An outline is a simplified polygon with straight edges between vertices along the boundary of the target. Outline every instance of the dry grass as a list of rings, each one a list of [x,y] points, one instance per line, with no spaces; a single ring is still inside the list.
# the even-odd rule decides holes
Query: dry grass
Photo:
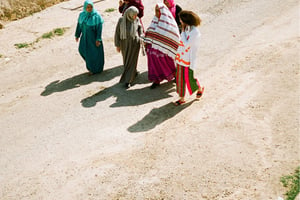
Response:
[[[32,14],[40,11],[46,8],[56,4],[68,0],[3,0],[5,1],[1,1],[0,8],[0,20],[7,21],[15,20],[23,18]]]

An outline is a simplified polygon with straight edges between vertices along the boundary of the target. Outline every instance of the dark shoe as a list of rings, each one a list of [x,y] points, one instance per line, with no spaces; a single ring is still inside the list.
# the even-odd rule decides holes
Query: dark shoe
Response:
[[[153,89],[159,86],[161,84],[159,83],[155,83],[155,82],[149,87],[152,89]]]
[[[204,91],[204,87],[203,86],[201,90],[197,92],[196,97],[198,99],[202,97]]]
[[[125,87],[126,89],[130,88],[130,84],[129,83],[125,83]]]

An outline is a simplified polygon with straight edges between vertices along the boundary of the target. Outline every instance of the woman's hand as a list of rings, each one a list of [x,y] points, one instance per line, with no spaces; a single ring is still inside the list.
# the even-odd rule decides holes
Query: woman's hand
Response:
[[[79,40],[79,38],[75,38],[75,41],[78,42]]]
[[[96,43],[96,47],[99,47],[101,44],[101,42],[97,40]]]
[[[117,52],[120,53],[120,47],[116,47]]]

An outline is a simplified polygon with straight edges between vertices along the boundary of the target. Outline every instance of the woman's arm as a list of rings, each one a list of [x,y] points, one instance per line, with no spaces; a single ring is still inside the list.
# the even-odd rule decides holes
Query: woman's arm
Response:
[[[191,31],[189,40],[188,44],[190,47],[190,68],[193,70],[195,70],[197,66],[197,56],[198,50],[200,43],[200,32],[197,31],[196,27],[193,28],[195,29]]]
[[[78,41],[78,38],[80,38],[82,32],[81,27],[79,23],[77,23],[77,25],[75,33],[75,37]]]
[[[118,22],[115,30],[114,41],[115,47],[120,48],[120,25],[122,18],[120,18]]]
[[[103,25],[104,24],[100,23],[96,25],[96,40],[98,41],[102,41],[102,31]]]

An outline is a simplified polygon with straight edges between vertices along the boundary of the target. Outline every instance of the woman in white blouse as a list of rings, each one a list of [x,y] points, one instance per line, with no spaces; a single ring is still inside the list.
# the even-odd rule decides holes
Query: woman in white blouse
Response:
[[[196,98],[200,98],[202,95],[205,87],[201,87],[198,80],[194,76],[194,71],[197,65],[196,61],[199,44],[201,35],[197,27],[201,24],[201,20],[198,15],[191,11],[181,11],[179,14],[180,20],[182,27],[181,40],[177,52],[175,60],[177,66],[176,75],[176,84],[177,92],[180,98],[179,100],[175,102],[175,105],[180,105],[186,102],[184,98],[187,89],[190,95],[197,91]]]

